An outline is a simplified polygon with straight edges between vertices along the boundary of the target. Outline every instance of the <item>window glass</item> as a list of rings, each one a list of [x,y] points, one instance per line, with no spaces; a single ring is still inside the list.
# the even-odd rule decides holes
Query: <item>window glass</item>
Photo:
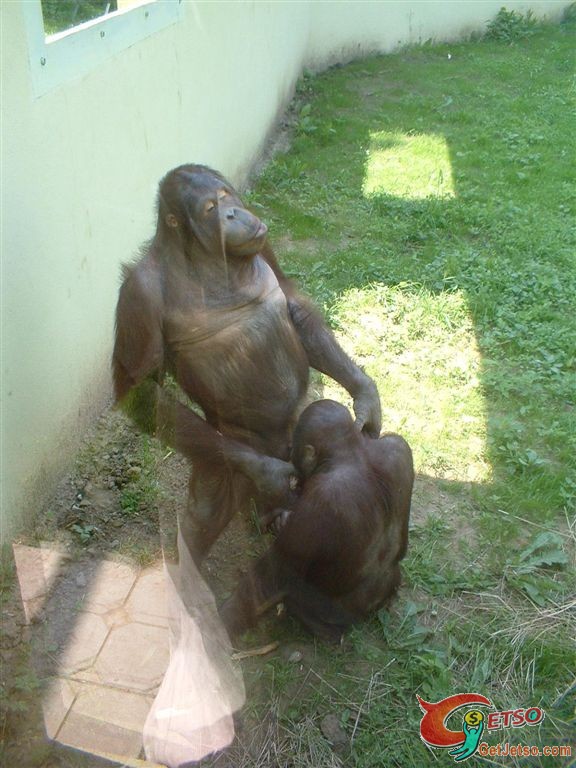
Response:
[[[167,27],[180,21],[183,16],[185,4],[184,0],[10,0],[20,4],[25,21],[33,96],[38,98],[69,81],[80,78],[92,72],[115,55]]]
[[[112,13],[147,3],[155,0],[41,0],[45,36],[50,36],[73,28],[86,22],[102,18]]]

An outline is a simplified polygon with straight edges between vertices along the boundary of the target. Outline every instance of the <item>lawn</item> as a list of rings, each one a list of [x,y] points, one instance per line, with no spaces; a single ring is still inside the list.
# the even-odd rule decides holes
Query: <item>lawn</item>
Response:
[[[393,608],[356,629],[340,649],[317,645],[301,665],[282,658],[245,666],[248,686],[261,693],[252,706],[270,732],[267,750],[237,757],[238,765],[418,767],[454,762],[445,752],[427,750],[419,740],[420,711],[415,694],[432,701],[470,690],[489,697],[498,711],[539,705],[547,714],[541,726],[485,734],[486,742],[555,745],[574,741],[576,469],[576,264],[574,246],[574,28],[569,22],[557,27],[507,26],[503,16],[492,38],[458,44],[413,46],[396,54],[364,60],[302,80],[292,111],[294,138],[289,152],[276,155],[250,192],[250,203],[270,225],[271,237],[285,269],[321,307],[346,349],[376,379],[382,399],[385,429],[400,432],[412,445],[418,474],[404,586]],[[344,758],[327,748],[325,717],[335,717],[352,747]],[[562,765],[561,758],[475,758],[490,765]],[[330,380],[316,381],[316,393],[349,401]],[[298,645],[299,630],[291,624],[274,635]],[[254,643],[270,638],[270,626],[253,637]],[[263,717],[272,700],[276,709],[272,721]],[[460,729],[461,714],[448,723]]]

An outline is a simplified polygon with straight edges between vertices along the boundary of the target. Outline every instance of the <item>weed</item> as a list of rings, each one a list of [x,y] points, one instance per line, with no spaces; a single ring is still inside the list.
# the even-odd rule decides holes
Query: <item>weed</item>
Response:
[[[572,2],[564,9],[561,21],[562,25],[568,26],[572,25],[572,26],[576,25],[576,2]]]
[[[4,597],[13,587],[15,576],[15,568],[13,560],[7,557],[5,558],[0,558],[0,597]]]
[[[0,732],[3,736],[13,720],[19,716],[25,716],[37,696],[42,683],[34,672],[20,664],[19,668],[10,672],[10,680],[3,680],[0,684]]]
[[[94,525],[83,523],[75,523],[70,528],[79,538],[81,544],[86,545],[91,542],[92,538],[97,534],[98,528]]]
[[[535,33],[538,28],[538,22],[531,10],[528,10],[525,15],[515,10],[509,11],[503,6],[497,14],[495,18],[488,23],[487,27],[486,38],[490,40],[495,40],[509,43],[515,41],[527,38]]]
[[[530,543],[519,553],[508,560],[505,577],[509,584],[525,593],[537,606],[543,606],[549,601],[557,597],[558,585],[544,572],[552,568],[565,567],[569,561],[568,556],[564,550],[562,538],[554,532],[545,531],[536,535]]]
[[[311,115],[311,107],[310,103],[306,103],[299,109],[296,127],[297,132],[301,134],[310,134],[316,131],[317,127]]]
[[[128,471],[128,483],[123,487],[120,499],[120,505],[126,517],[131,518],[137,517],[144,510],[154,509],[158,493],[158,487],[156,477],[157,452],[148,438],[144,438],[139,444],[136,459],[136,467]]]

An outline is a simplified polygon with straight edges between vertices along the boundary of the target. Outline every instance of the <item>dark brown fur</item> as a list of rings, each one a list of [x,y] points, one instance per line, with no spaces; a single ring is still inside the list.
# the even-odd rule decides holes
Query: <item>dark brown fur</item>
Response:
[[[271,548],[250,570],[220,612],[232,637],[253,626],[265,610],[281,600],[313,633],[336,640],[348,626],[383,605],[394,593],[400,582],[399,564],[407,549],[409,513],[414,475],[410,447],[399,435],[388,434],[376,440],[357,432],[347,409],[337,403],[326,400],[313,403],[302,415],[294,435],[293,460],[303,484],[302,494],[290,512],[278,511],[282,521],[278,537]]]
[[[235,190],[220,174],[204,166],[188,165],[171,170],[159,184],[157,232],[138,262],[125,270],[117,308],[113,369],[116,397],[142,430],[155,434],[189,458],[193,463],[188,508],[179,521],[185,539],[195,558],[200,561],[236,510],[246,507],[252,496],[263,510],[287,501],[293,468],[288,461],[290,435],[308,384],[309,365],[331,376],[353,395],[358,427],[377,434],[380,426],[380,405],[374,383],[348,358],[311,304],[299,294],[283,274],[266,239],[266,227],[246,209]],[[172,398],[162,383],[166,372],[171,373],[184,393],[202,408],[205,419]]]

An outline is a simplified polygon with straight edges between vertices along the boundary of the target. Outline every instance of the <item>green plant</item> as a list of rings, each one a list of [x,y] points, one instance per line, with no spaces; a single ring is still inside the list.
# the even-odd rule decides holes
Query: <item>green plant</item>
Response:
[[[83,523],[85,524],[75,523],[70,528],[74,533],[78,535],[80,542],[84,545],[88,544],[98,532],[98,528],[94,525]]]
[[[509,559],[506,566],[505,577],[509,584],[522,591],[539,606],[544,606],[548,601],[557,597],[557,584],[545,572],[553,569],[564,568],[569,562],[568,556],[564,550],[564,543],[561,536],[554,532],[545,531],[536,535],[529,544],[520,553]]]
[[[311,107],[310,103],[304,103],[298,111],[296,127],[297,132],[301,134],[310,134],[316,131],[317,127],[311,115]]]
[[[9,719],[16,716],[25,714],[30,706],[32,700],[36,697],[41,686],[41,682],[34,672],[20,666],[8,680],[5,680],[0,683],[0,721],[2,724],[1,731],[4,731],[8,725]]]
[[[132,518],[138,516],[143,510],[155,507],[158,493],[158,486],[156,478],[156,466],[157,458],[151,442],[148,438],[144,438],[139,444],[137,457],[138,471],[132,474],[128,483],[123,487],[120,499],[120,506],[127,517]]]
[[[576,2],[572,2],[565,8],[562,15],[561,24],[567,26],[573,26],[576,22]]]
[[[502,7],[497,14],[494,19],[487,23],[486,39],[495,40],[509,43],[518,40],[524,39],[532,35],[537,31],[538,23],[532,11],[528,10],[525,15],[515,10],[510,11]]]

